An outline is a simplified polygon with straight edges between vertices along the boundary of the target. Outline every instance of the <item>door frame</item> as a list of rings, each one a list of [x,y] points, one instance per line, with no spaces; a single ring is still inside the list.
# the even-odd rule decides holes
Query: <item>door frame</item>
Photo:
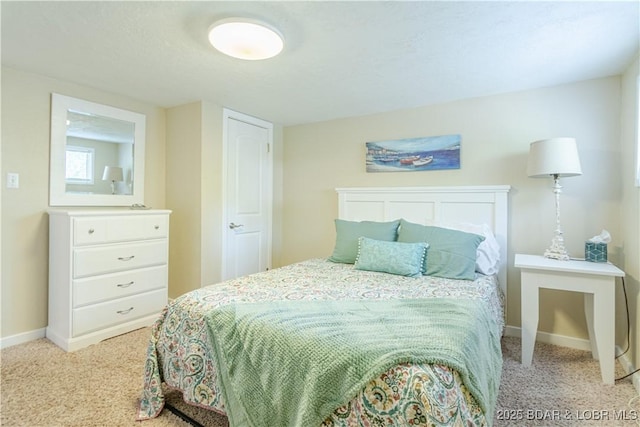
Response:
[[[228,138],[228,124],[229,118],[267,129],[268,133],[268,154],[263,177],[269,184],[266,191],[266,197],[267,229],[265,233],[267,241],[267,251],[266,258],[267,269],[272,269],[272,239],[273,215],[273,123],[226,108],[223,108],[223,126],[222,149],[222,215],[221,234],[222,238],[221,253],[221,278],[223,281],[228,279],[227,264],[226,259],[228,255],[228,234],[230,231],[228,227],[229,221],[227,207],[228,190],[227,186],[229,145]]]

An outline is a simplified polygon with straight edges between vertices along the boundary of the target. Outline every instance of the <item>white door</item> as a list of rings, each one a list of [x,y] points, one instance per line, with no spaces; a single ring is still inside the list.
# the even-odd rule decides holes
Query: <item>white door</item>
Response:
[[[226,109],[224,109],[224,164],[223,169],[225,177],[224,216],[222,278],[225,280],[266,270],[271,267],[271,221],[272,199],[272,154],[273,124]]]

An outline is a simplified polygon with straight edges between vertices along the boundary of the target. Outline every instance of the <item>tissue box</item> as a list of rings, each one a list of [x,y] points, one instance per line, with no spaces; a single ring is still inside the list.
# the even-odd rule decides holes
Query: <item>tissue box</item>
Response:
[[[585,242],[585,260],[592,262],[607,262],[607,243],[601,243]]]

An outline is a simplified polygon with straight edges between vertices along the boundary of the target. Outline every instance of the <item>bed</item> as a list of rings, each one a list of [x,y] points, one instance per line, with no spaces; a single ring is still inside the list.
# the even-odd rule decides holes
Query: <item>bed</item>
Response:
[[[507,283],[508,186],[469,186],[453,187],[337,188],[336,246],[330,258],[312,259],[195,290],[172,301],[154,324],[148,348],[143,387],[137,418],[141,420],[156,417],[164,406],[163,387],[182,391],[185,402],[227,415],[231,426],[451,425],[492,425],[501,369],[500,337],[503,331]]]

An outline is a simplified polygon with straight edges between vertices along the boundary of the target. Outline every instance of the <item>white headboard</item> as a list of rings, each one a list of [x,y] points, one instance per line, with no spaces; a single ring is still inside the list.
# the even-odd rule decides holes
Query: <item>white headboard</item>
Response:
[[[490,186],[413,187],[379,187],[337,188],[339,203],[338,218],[353,221],[390,221],[401,218],[414,223],[429,224],[440,221],[445,222],[465,222],[479,224],[488,223],[500,245],[500,267],[498,276],[503,293],[507,296],[507,274],[508,254],[507,250],[508,222],[508,193],[511,187],[507,185]]]

